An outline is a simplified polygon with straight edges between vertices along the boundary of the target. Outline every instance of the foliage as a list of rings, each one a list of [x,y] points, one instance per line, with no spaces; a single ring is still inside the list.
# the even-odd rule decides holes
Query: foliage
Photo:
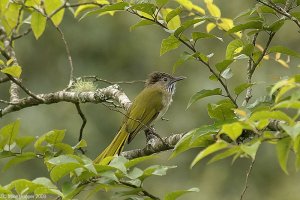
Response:
[[[121,156],[112,158],[106,158],[111,160],[109,165],[100,163],[95,165],[92,160],[85,156],[77,153],[78,149],[87,145],[85,141],[83,140],[73,146],[63,142],[65,134],[65,130],[53,130],[42,135],[38,138],[19,136],[20,121],[18,120],[3,127],[0,131],[1,143],[0,154],[1,159],[9,159],[1,171],[6,171],[23,162],[38,159],[44,163],[44,167],[49,171],[49,177],[40,177],[33,180],[21,179],[17,179],[6,185],[0,186],[1,194],[6,194],[0,197],[4,199],[6,197],[16,195],[20,197],[34,195],[37,197],[42,194],[47,196],[47,198],[58,196],[64,199],[71,199],[87,186],[92,188],[86,195],[87,198],[99,191],[115,191],[115,195],[119,197],[145,199],[156,198],[143,189],[143,184],[149,177],[156,176],[164,176],[168,170],[177,166],[152,165],[144,169],[139,168],[137,165],[150,159],[154,158],[154,156],[147,156],[129,160]],[[191,189],[173,192],[166,195],[166,199],[174,199],[188,192],[199,191],[192,187]]]
[[[161,41],[160,56],[177,49],[182,46],[186,48],[173,67],[173,71],[186,62],[193,60],[208,69],[211,73],[210,80],[215,81],[216,88],[200,88],[198,92],[191,97],[187,107],[190,108],[202,99],[212,96],[220,96],[221,100],[207,105],[208,114],[213,121],[212,125],[206,125],[189,131],[176,145],[171,157],[174,157],[192,148],[202,148],[191,163],[191,168],[205,158],[213,155],[209,163],[230,157],[234,160],[245,157],[255,160],[259,147],[264,143],[269,143],[275,146],[279,164],[284,172],[288,174],[287,162],[290,154],[295,154],[295,166],[298,171],[300,167],[300,125],[298,120],[300,113],[300,76],[296,75],[284,78],[275,84],[270,84],[271,89],[267,89],[264,96],[256,99],[250,104],[252,88],[256,83],[251,80],[258,66],[263,67],[263,63],[272,60],[284,67],[289,68],[290,57],[300,58],[300,53],[289,48],[285,44],[271,45],[273,39],[289,20],[300,28],[300,21],[299,12],[294,11],[299,5],[299,1],[282,0],[278,1],[270,1],[258,0],[256,5],[232,19],[223,16],[220,8],[211,0],[205,0],[198,5],[189,0],[177,0],[173,3],[166,0],[146,1],[109,1],[105,0],[81,1],[74,5],[66,1],[57,0],[53,1],[27,0],[10,1],[2,0],[0,4],[0,17],[1,23],[7,35],[11,40],[23,34],[24,29],[29,28],[37,39],[41,37],[48,23],[56,27],[60,25],[68,8],[79,20],[93,16],[113,15],[119,12],[126,12],[136,16],[140,21],[129,28],[133,31],[144,26],[159,26],[168,35]],[[13,193],[22,194],[46,194],[57,195],[67,199],[72,197],[78,193],[87,185],[93,185],[93,192],[100,190],[118,190],[118,196],[152,198],[150,194],[143,189],[142,184],[145,179],[154,175],[164,175],[172,166],[154,165],[142,170],[136,166],[139,162],[152,157],[142,157],[130,161],[122,157],[113,158],[109,165],[95,164],[85,156],[75,153],[76,149],[86,145],[82,139],[75,147],[63,142],[65,130],[53,130],[43,135],[36,140],[29,136],[18,137],[19,120],[1,128],[0,135],[1,158],[10,158],[2,170],[7,170],[13,166],[32,159],[42,159],[49,171],[50,178],[41,177],[31,181],[22,179],[16,180],[5,186],[0,187],[1,193],[9,194]],[[215,58],[213,53],[208,55],[199,50],[202,40],[216,39],[220,42],[225,42],[224,59]],[[244,66],[245,60],[249,64],[244,67],[248,70],[247,78],[234,87],[230,86],[226,81],[239,74],[233,74],[231,68],[233,63],[240,63]],[[12,60],[0,62],[2,73],[18,79],[21,75],[23,69]],[[166,194],[165,199],[174,199],[183,194],[197,189],[192,189]],[[34,146],[34,151],[23,151],[29,146]],[[5,48],[4,42],[0,42],[1,49]],[[84,85],[94,90],[94,85]],[[63,183],[59,183],[63,179],[68,179]]]

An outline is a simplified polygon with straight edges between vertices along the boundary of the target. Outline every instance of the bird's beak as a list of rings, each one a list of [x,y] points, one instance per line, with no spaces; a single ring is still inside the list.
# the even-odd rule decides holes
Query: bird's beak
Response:
[[[174,80],[173,78],[172,83],[186,79],[186,77],[182,76],[178,76],[180,77],[174,77]]]

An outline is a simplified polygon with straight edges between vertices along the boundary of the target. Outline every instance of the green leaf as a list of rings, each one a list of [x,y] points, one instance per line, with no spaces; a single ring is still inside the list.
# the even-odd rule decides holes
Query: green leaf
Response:
[[[283,129],[293,140],[294,142],[299,135],[300,133],[300,124],[299,122],[297,123],[293,126],[285,125],[287,124],[280,123],[280,125]]]
[[[41,136],[36,140],[35,144],[34,142],[34,147],[37,151],[42,152],[44,153],[49,147],[42,144],[46,143],[46,134],[45,134]]]
[[[213,137],[212,135],[218,132],[220,129],[218,125],[206,125],[199,128],[192,130],[185,134],[175,146],[170,158],[172,158],[183,152],[192,148],[199,147],[206,147],[213,143],[214,141]]]
[[[157,6],[160,7],[161,7],[168,3],[169,0],[155,0]]]
[[[232,78],[233,74],[232,70],[230,69],[232,68],[229,68],[225,69],[223,72],[222,70],[221,77],[222,77],[227,80],[231,78]]]
[[[243,126],[239,122],[235,122],[230,124],[225,124],[223,125],[221,130],[220,133],[225,133],[227,135],[234,141],[240,136],[243,130]]]
[[[222,140],[218,140],[218,141],[204,149],[205,150],[200,151],[200,152],[195,158],[191,164],[191,168],[192,167],[201,160],[207,156],[215,152],[223,149],[227,147],[228,147],[228,143],[226,143],[226,142]]]
[[[212,3],[214,1],[207,1],[206,4],[207,5],[207,9],[208,9],[210,14],[214,17],[219,18],[221,17],[221,13],[220,9],[216,5]]]
[[[55,189],[57,188],[51,181],[51,180],[45,177],[40,177],[38,178],[37,178],[32,181],[33,183],[43,185],[43,186]]]
[[[44,0],[44,4],[45,10],[48,16],[52,15],[53,11],[54,12],[64,4],[64,1],[60,0]],[[51,18],[51,19],[55,26],[58,26],[61,22],[63,18],[65,9],[63,8],[52,17]]]
[[[292,139],[289,137],[285,138],[284,138],[278,141],[276,145],[277,155],[280,166],[285,173],[288,174],[287,168],[287,164],[289,153],[292,143]]]
[[[136,179],[143,175],[143,170],[140,169],[135,167],[136,168],[132,168],[134,169],[132,170],[128,173],[127,177],[133,180],[134,179]]]
[[[54,157],[48,160],[47,159],[47,163],[49,163],[53,165],[60,165],[68,163],[79,163],[79,162],[76,158],[75,156],[71,155],[59,155],[61,156]]]
[[[215,38],[221,41],[223,41],[223,39],[212,34],[207,33],[203,32],[193,32],[192,35],[193,40],[196,41],[200,39]]]
[[[243,42],[239,39],[236,39],[232,41],[227,45],[226,52],[226,60],[232,60],[234,58],[234,54],[235,54],[237,49],[244,46]]]
[[[233,33],[241,31],[248,29],[262,29],[262,22],[260,21],[252,21],[245,23],[234,26],[234,27],[226,32],[230,33]]]
[[[63,197],[63,193],[61,193],[58,189],[54,189],[42,186],[40,187],[39,187],[34,190],[34,194],[38,196],[39,195],[44,195],[48,194],[57,195],[61,197]]]
[[[298,20],[300,20],[300,12],[294,12],[290,13],[290,14]]]
[[[169,12],[166,16],[166,22],[168,23],[175,17],[180,14],[183,10],[184,9],[180,6],[175,9]]]
[[[256,83],[244,83],[234,88],[234,92],[237,96],[238,95],[248,88],[254,85]]]
[[[275,14],[276,12],[271,8],[267,6],[263,5],[257,7],[257,11],[260,13],[266,13]]]
[[[15,156],[15,153],[13,153],[10,151],[0,151],[0,159],[11,157]]]
[[[284,46],[274,46],[269,48],[269,53],[280,53],[296,57],[300,58],[300,53],[299,53]]]
[[[253,121],[259,121],[265,119],[273,119],[282,120],[288,122],[288,124],[294,124],[294,122],[288,115],[283,112],[279,111],[270,111],[262,110],[264,111],[259,111],[255,112],[251,115],[249,119]]]
[[[126,158],[122,156],[117,156],[119,157],[116,157],[111,161],[109,165],[119,170],[125,174],[127,173],[127,168],[125,167],[125,163],[128,162],[128,158],[127,160]]]
[[[148,3],[139,3],[141,4],[136,4],[131,7],[132,9],[140,11],[148,14],[152,16],[154,13],[156,9],[156,6],[154,4]]]
[[[78,6],[78,7],[74,13],[74,17],[76,17],[81,13],[84,11],[91,9],[98,8],[98,6],[97,5],[93,5],[90,4],[86,5],[82,5]],[[109,3],[107,0],[107,4],[109,4]]]
[[[290,108],[299,110],[297,109],[300,109],[300,101],[292,100],[286,100],[288,101],[284,101],[280,102],[273,107],[276,108],[285,108],[289,109]]]
[[[35,37],[37,39],[42,35],[45,29],[46,25],[46,17],[44,17],[41,13],[37,12],[33,12],[31,18],[31,27]]]
[[[61,152],[67,154],[72,154],[74,153],[74,149],[69,144],[61,143],[56,143],[55,142],[54,147],[60,151]]]
[[[87,142],[83,139],[81,140],[72,148],[77,149],[84,147],[88,146],[87,145]]]
[[[144,20],[142,20],[135,24],[130,27],[130,31],[132,31],[139,27],[143,26],[152,25],[156,23],[148,20],[142,19]]]
[[[256,143],[250,145],[246,145],[242,144],[240,148],[247,154],[250,156],[251,156],[252,160],[254,160],[258,149],[261,143],[262,142],[259,141],[255,142]]]
[[[198,18],[185,21],[179,28],[178,27],[174,33],[175,36],[178,36],[186,30],[193,25],[206,20],[209,18],[203,17],[202,18]]]
[[[190,192],[199,192],[199,189],[197,188],[191,188],[187,190],[182,190],[176,191],[166,194],[164,200],[174,200],[183,195]]]
[[[195,10],[196,11],[202,15],[205,15],[205,10],[198,6],[194,4],[193,3],[192,1],[188,0],[176,0],[177,2],[189,11]]]
[[[284,25],[285,21],[285,19],[280,19],[278,20],[273,23],[268,27],[266,29],[271,31],[276,32]]]
[[[4,2],[3,9],[1,10],[0,11],[1,24],[4,28],[6,32],[6,33],[9,37],[12,33],[12,30],[17,26],[18,22],[19,10],[20,10],[22,6],[15,3],[9,2],[7,5],[7,2]],[[4,0],[0,0],[2,1]],[[22,21],[22,18],[21,19]]]
[[[93,13],[99,14],[110,11],[119,11],[126,10],[124,9],[130,5],[126,2],[117,2],[119,3],[115,3],[111,5],[107,5],[100,9],[93,11],[90,12],[90,14],[95,14]]]
[[[173,72],[175,72],[178,66],[182,65],[182,64],[188,60],[192,59],[193,57],[193,55],[188,53],[189,52],[183,52],[180,56],[180,57],[173,66]]]
[[[20,78],[20,76],[22,72],[22,68],[20,66],[15,65],[7,67],[6,67],[0,71],[6,74],[8,74],[16,78]]]
[[[51,130],[53,131],[48,131],[50,132],[46,133],[46,137],[45,140],[50,144],[54,144],[62,142],[63,139],[65,135],[65,131],[67,130]]]
[[[10,187],[11,191],[14,187],[17,194],[27,194],[31,193],[38,187],[40,186],[28,180],[24,179],[17,179],[19,180],[15,180],[10,183]]]
[[[18,120],[16,120],[16,121],[7,125],[0,129],[0,149],[4,149],[2,148],[7,144],[10,149],[10,146],[14,143],[15,139],[19,132],[20,125],[20,121]]]
[[[125,167],[128,168],[132,167],[138,164],[139,163],[144,162],[144,161],[156,158],[157,156],[153,154],[154,155],[144,156],[132,159],[125,163]]]
[[[216,67],[219,72],[223,72],[233,61],[234,60],[224,60],[221,62],[217,63],[215,67]]]
[[[176,166],[167,166],[157,165],[153,165],[145,169],[143,175],[138,178],[143,181],[144,180],[150,176],[155,175],[159,176],[163,176],[167,174],[165,173],[170,169],[178,167]]]
[[[78,163],[70,162],[72,163],[66,163],[53,167],[53,168],[50,173],[50,176],[53,181],[56,182],[66,175],[78,168],[81,167],[82,167],[82,165]]]
[[[63,195],[63,193],[58,190],[56,186],[51,181],[51,180],[45,177],[40,177],[35,179],[31,182],[37,184],[37,185],[41,185],[41,187],[39,187],[34,190],[34,194],[51,194],[58,195],[62,197]]]
[[[13,166],[19,164],[19,163],[24,162],[28,160],[34,159],[37,156],[32,152],[27,152],[23,153],[19,155],[17,155],[6,163],[2,169],[3,173],[4,172]]]
[[[197,53],[194,53],[193,57],[197,58],[207,63],[209,60],[208,56],[205,55],[199,52],[195,52]]]
[[[212,90],[208,90],[204,89],[198,92],[191,97],[188,104],[187,109],[194,103],[199,100],[203,98],[215,95],[221,95],[222,93],[222,89],[218,88]]]
[[[209,79],[213,81],[218,81],[218,78],[213,74],[209,76]]]
[[[168,38],[164,39],[163,40],[161,45],[160,54],[161,55],[162,55],[172,50],[177,49],[180,45],[181,44],[179,40],[173,35],[170,35]]]
[[[15,139],[16,143],[20,148],[21,149],[23,149],[35,140],[35,137],[31,136],[27,136],[23,137],[19,137]]]
[[[249,44],[245,45],[240,53],[246,55],[246,56],[251,57],[253,53],[254,49],[254,45],[252,44]]]
[[[4,194],[2,195],[6,194],[4,195],[8,194],[12,194],[12,192],[8,189],[7,189],[4,187],[0,186],[0,194]],[[0,198],[3,199],[5,198]]]
[[[232,147],[228,149],[223,152],[216,155],[207,163],[210,164],[219,160],[224,159],[235,154],[239,153],[240,152],[240,148],[239,146],[236,146]]]
[[[231,120],[236,117],[235,116],[233,109],[237,108],[236,107],[230,100],[226,99],[227,100],[222,100],[220,101],[216,104],[208,104],[208,113],[210,117],[215,119],[223,121],[226,120]]]

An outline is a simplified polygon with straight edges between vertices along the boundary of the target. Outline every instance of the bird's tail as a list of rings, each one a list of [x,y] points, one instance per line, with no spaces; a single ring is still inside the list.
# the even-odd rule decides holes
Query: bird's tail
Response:
[[[103,160],[103,159],[107,157],[116,155],[117,154],[121,153],[125,144],[128,139],[129,135],[125,128],[123,126],[110,144],[94,161],[94,163],[98,163]]]

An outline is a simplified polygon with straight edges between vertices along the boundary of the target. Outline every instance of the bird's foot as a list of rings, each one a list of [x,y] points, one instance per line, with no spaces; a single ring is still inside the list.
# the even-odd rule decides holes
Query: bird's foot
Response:
[[[149,128],[145,129],[145,132],[147,143],[152,139],[157,138],[161,141],[164,146],[168,146],[170,145],[166,143],[162,137],[158,134],[156,132],[153,126],[152,126]]]

